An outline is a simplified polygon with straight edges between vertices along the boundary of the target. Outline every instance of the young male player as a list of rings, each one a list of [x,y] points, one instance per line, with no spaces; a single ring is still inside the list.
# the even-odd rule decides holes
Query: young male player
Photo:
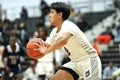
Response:
[[[55,27],[51,33],[50,36],[50,41],[48,42],[49,46],[50,47],[45,47],[44,44],[40,42],[39,43],[35,43],[36,46],[39,46],[39,44],[43,45],[39,47],[39,49],[43,54],[47,54],[56,50],[62,47],[64,47],[71,60],[71,61],[63,65],[50,80],[77,80],[82,78],[84,80],[101,80],[101,62],[99,57],[98,56],[96,51],[92,46],[85,35],[84,34],[75,24],[67,20],[70,14],[70,7],[66,4],[62,2],[55,2],[51,4],[51,8],[50,12],[49,17],[50,24],[55,26]]]

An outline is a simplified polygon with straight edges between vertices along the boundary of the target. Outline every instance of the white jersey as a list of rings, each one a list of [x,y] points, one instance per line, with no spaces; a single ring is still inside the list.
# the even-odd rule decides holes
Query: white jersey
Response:
[[[96,51],[92,46],[90,42],[89,42],[87,38],[81,30],[73,23],[67,20],[63,22],[61,29],[58,33],[57,30],[57,28],[54,28],[51,33],[50,36],[49,44],[50,44],[52,45],[58,38],[59,37],[62,35],[62,37],[64,33],[67,32],[71,33],[73,36],[69,39],[68,43],[64,46],[65,50],[69,55],[69,57],[70,57],[72,61],[78,61],[83,59],[87,59],[85,58],[89,57],[89,54],[94,53],[96,53]]]
[[[41,58],[38,59],[38,62],[53,62],[53,60],[54,56],[52,52],[46,55]],[[49,41],[49,37],[48,36],[45,42]]]

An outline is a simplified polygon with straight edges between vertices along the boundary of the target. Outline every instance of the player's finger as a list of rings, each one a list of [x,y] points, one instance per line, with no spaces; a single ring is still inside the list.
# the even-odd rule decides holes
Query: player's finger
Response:
[[[37,43],[35,42],[34,42],[34,45],[37,47],[41,46]]]
[[[43,43],[42,40],[40,40],[38,41],[39,45],[41,45],[42,47]]]
[[[35,50],[39,50],[39,48],[34,48],[36,49],[32,49]]]
[[[43,40],[39,40],[41,41],[38,41],[38,44],[41,46],[45,46],[45,42]]]
[[[44,41],[40,41],[42,42],[42,46],[45,46],[45,42]]]

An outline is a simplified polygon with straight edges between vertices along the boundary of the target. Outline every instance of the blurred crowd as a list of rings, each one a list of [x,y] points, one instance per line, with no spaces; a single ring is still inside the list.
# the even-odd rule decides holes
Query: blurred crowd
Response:
[[[60,49],[54,52],[54,54],[49,54],[42,58],[37,60],[30,59],[28,62],[26,59],[27,56],[29,58],[26,53],[25,47],[27,43],[31,38],[28,33],[27,30],[26,26],[24,22],[19,23],[21,24],[17,24],[14,22],[10,22],[9,19],[5,19],[4,21],[0,20],[0,54],[0,76],[7,80],[43,80],[48,79],[56,72],[59,67],[60,66],[65,63],[69,61],[70,61],[68,57],[67,55],[66,57],[64,50],[62,49]],[[40,38],[44,40],[45,41],[49,40],[48,33],[48,29],[45,27],[40,27],[40,28],[36,30],[33,34],[32,38]],[[27,67],[23,72],[22,66],[24,66],[20,64],[26,62],[28,63]],[[64,54],[61,54],[62,53]]]

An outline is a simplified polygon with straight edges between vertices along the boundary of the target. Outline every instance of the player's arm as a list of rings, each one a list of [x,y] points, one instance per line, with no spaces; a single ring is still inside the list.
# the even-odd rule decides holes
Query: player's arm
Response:
[[[64,33],[64,34],[59,37],[53,45],[51,45],[47,44],[47,48],[43,46],[40,46],[39,51],[40,49],[40,52],[44,53],[42,54],[47,54],[56,50],[62,47],[66,44],[67,44],[68,41],[72,35],[71,33],[67,32]],[[34,45],[38,46],[40,45],[36,44]],[[40,44],[41,44],[41,43],[40,42]]]
[[[56,50],[62,47],[66,44],[67,44],[68,41],[72,35],[71,33],[67,32],[66,32],[58,38],[54,44],[49,47],[48,48],[48,49],[44,51],[44,54],[47,54]]]

